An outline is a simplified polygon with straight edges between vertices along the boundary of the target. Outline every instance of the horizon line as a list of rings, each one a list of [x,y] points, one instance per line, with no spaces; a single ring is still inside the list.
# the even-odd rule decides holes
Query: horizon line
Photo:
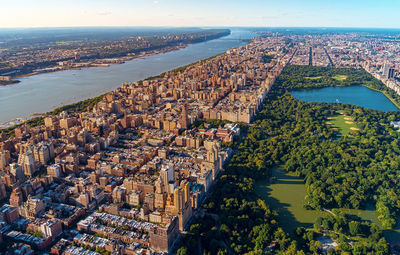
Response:
[[[50,29],[73,28],[199,28],[203,29],[210,28],[263,28],[267,29],[280,28],[294,28],[298,29],[302,28],[313,29],[391,29],[400,30],[400,27],[362,27],[342,26],[338,27],[334,26],[161,26],[163,25],[157,26],[146,26],[124,25],[116,26],[112,25],[108,26],[89,26],[83,25],[81,26],[48,26],[18,27],[0,27],[0,29]]]

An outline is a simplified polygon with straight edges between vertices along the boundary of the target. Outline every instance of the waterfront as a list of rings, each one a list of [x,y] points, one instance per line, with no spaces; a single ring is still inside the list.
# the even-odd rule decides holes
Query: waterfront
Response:
[[[322,88],[291,91],[291,93],[296,99],[304,101],[313,102],[338,103],[352,104],[363,107],[372,109],[379,110],[386,112],[393,111],[397,111],[398,109],[382,92],[375,91],[363,86],[353,86],[349,87],[330,87]]]
[[[205,42],[190,45],[183,49],[162,54],[132,60],[120,65],[112,65],[109,67],[97,67],[80,70],[71,70],[49,73],[21,78],[21,82],[15,85],[0,87],[0,124],[17,118],[30,116],[35,113],[43,113],[51,110],[59,106],[76,102],[103,94],[120,86],[122,82],[134,82],[185,65],[213,56],[226,51],[227,49],[240,46],[246,44],[243,40],[252,38],[254,34],[248,31],[231,29],[231,35],[217,39]]]

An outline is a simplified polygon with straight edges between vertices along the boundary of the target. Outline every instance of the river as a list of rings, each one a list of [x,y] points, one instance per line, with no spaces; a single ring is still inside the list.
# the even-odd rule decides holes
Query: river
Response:
[[[239,29],[231,29],[231,35],[206,42],[192,44],[183,49],[132,60],[119,65],[112,65],[108,67],[100,67],[88,68],[80,70],[69,70],[42,74],[21,78],[20,83],[13,85],[0,87],[0,124],[18,118],[30,116],[35,113],[42,113],[50,111],[55,108],[64,105],[69,104],[100,95],[106,92],[111,91],[120,86],[122,82],[135,82],[146,78],[150,76],[154,76],[166,71],[198,61],[218,54],[224,52],[230,48],[241,46],[246,44],[243,40],[253,38],[254,34],[248,31]]]

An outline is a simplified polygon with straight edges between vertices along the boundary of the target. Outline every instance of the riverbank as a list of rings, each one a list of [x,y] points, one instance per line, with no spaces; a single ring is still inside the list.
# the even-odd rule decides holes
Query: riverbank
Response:
[[[15,128],[24,124],[32,125],[36,125],[42,121],[46,115],[55,114],[56,110],[58,114],[60,109],[68,109],[70,110],[75,108],[81,104],[86,104],[92,100],[96,100],[99,98],[112,91],[113,90],[108,90],[108,91],[101,93],[100,96],[94,97],[92,96],[87,99],[83,100],[73,103],[69,104],[65,104],[54,108],[54,110],[46,111],[39,115],[31,114],[26,117],[21,117],[15,118],[9,121],[4,122],[0,127],[0,132],[3,131],[8,135],[12,134]],[[150,75],[142,79],[137,81],[138,82],[145,80],[159,78],[163,76],[167,72],[177,72],[182,71],[188,67],[193,65],[201,61],[205,61],[212,58],[224,53],[227,50],[225,49],[219,51],[211,56],[207,56],[198,60],[196,60],[188,64],[182,65],[178,67],[169,69],[168,71],[161,72],[157,75]],[[170,52],[161,53],[157,55],[147,56],[153,58],[158,56],[162,57],[166,55],[163,54],[170,54],[174,51],[168,51]],[[186,51],[188,47],[192,48],[194,47],[198,47],[199,44],[190,44],[182,48],[182,50]],[[145,56],[136,56],[136,61],[144,57]],[[238,42],[242,43],[243,40],[238,39]],[[134,63],[128,61],[124,64]],[[136,82],[133,79],[132,82]]]
[[[101,67],[109,67],[110,65],[123,64],[127,61],[130,61],[135,59],[142,58],[179,50],[185,48],[191,44],[180,44],[182,45],[171,46],[167,46],[164,48],[158,50],[144,51],[137,54],[112,58],[103,58],[95,59],[91,61],[87,62],[78,62],[68,63],[70,61],[65,61],[66,63],[62,65],[58,65],[50,66],[44,69],[34,70],[33,72],[21,75],[15,77],[15,79],[25,78],[46,73],[56,72],[68,70],[81,70],[86,68]],[[8,84],[9,85],[20,82],[20,81],[16,80],[12,80],[16,82]]]
[[[6,86],[18,83],[21,81],[17,80],[11,80],[9,81],[0,81],[0,86]]]
[[[47,116],[57,114],[65,110],[70,110],[69,113],[78,111],[71,111],[71,109],[74,109],[79,106],[83,104],[85,105],[84,111],[87,107],[87,103],[94,101],[100,101],[102,97],[103,97],[108,93],[101,95],[97,97],[91,98],[84,100],[71,104],[61,106],[51,111],[44,113],[35,113],[27,117],[21,118],[17,118],[4,123],[0,123],[0,132],[4,131],[8,137],[15,128],[24,124],[28,124],[31,125],[35,123],[41,123],[44,117]],[[184,70],[189,67],[198,63],[201,61],[206,61],[216,57],[224,53],[221,53],[183,66],[162,73],[156,76],[150,76],[143,80],[137,82],[141,83],[146,80],[161,78],[168,72],[179,72]]]
[[[76,103],[62,106],[57,108],[52,111],[42,114],[34,114],[30,116],[30,118],[17,124],[0,130],[0,132],[4,132],[7,137],[9,137],[13,135],[15,128],[25,124],[29,125],[33,127],[45,124],[44,123],[44,118],[47,116],[56,115],[64,111],[68,113],[79,113],[87,110],[88,106],[90,108],[94,107],[97,103],[101,101],[106,94],[104,94],[97,97],[88,99],[86,100],[80,101]]]
[[[0,87],[0,109],[2,109],[0,116],[0,123],[4,123],[19,118],[24,118],[28,117],[34,113],[45,113],[61,106],[70,104],[98,96],[118,88],[125,82],[136,82],[162,73],[171,70],[214,56],[227,51],[228,49],[245,45],[243,39],[252,38],[256,35],[250,31],[239,29],[232,29],[231,35],[222,37],[214,40],[209,40],[205,42],[188,44],[181,49],[160,54],[143,57],[139,56],[132,60],[121,64],[111,65],[107,68],[102,67],[84,68],[77,70],[70,69],[62,72],[56,72],[46,73],[29,77],[21,78],[21,83],[15,86],[8,86]]]
[[[128,50],[116,53],[97,53],[96,55],[84,56],[80,59],[72,58],[67,58],[49,61],[45,63],[35,63],[29,68],[8,71],[15,74],[19,72],[19,74],[12,77],[14,79],[24,78],[39,74],[74,69],[78,69],[103,66],[104,67],[111,64],[120,64],[137,58],[146,57],[154,55],[182,49],[192,44],[206,42],[230,35],[232,31],[229,29],[224,29],[212,35],[196,38],[188,38],[175,41],[165,41],[160,45],[150,45],[145,48],[137,50],[135,49]]]

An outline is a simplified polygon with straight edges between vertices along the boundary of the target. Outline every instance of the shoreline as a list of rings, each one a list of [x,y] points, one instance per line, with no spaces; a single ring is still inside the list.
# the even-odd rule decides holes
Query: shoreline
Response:
[[[7,121],[0,123],[0,133],[5,132],[7,133],[12,130],[19,126],[26,124],[30,125],[29,121],[30,122],[35,122],[39,121],[46,116],[50,115],[55,114],[54,112],[60,109],[65,108],[73,108],[73,107],[86,102],[96,100],[103,97],[108,93],[112,92],[114,90],[110,90],[101,94],[97,96],[95,95],[86,99],[81,100],[74,103],[68,104],[62,104],[44,113],[34,113],[28,116],[20,117]],[[151,76],[136,82],[141,82],[146,80],[158,78],[167,72],[174,72],[183,70],[190,66],[199,62],[199,61],[203,61],[211,59],[219,55],[225,53],[223,52],[217,54],[207,58],[201,59],[187,65],[180,66],[176,68],[163,72],[156,76]],[[173,51],[183,49],[190,45],[195,43],[191,43],[189,44],[185,44],[182,48],[182,45],[178,46],[181,47],[174,50],[165,51],[150,55],[138,55],[132,59],[132,60],[155,55],[160,54],[164,54]],[[211,39],[213,40],[221,38],[221,37]],[[5,124],[10,123],[10,126]],[[17,123],[11,123],[13,122],[19,122]],[[24,77],[29,77],[28,75]]]
[[[0,81],[0,87],[3,86],[7,86],[19,83],[21,81],[17,80],[12,80],[8,81]]]
[[[101,58],[92,60],[88,62],[79,62],[73,63],[76,65],[64,67],[57,65],[47,67],[44,71],[40,72],[41,71],[36,70],[30,73],[20,75],[13,77],[16,79],[24,78],[47,73],[52,73],[61,71],[74,70],[80,70],[88,68],[103,67],[108,67],[112,65],[124,64],[125,62],[143,58],[160,54],[163,54],[183,49],[192,44],[189,43],[187,44],[183,44],[175,46],[167,46],[164,48],[158,50],[144,51],[139,53],[135,55],[125,56],[113,58]],[[12,80],[16,82],[4,85],[5,86],[11,85],[21,82],[18,80]]]
[[[110,90],[103,93],[99,95],[95,95],[88,97],[90,98],[80,100],[76,102],[68,104],[61,104],[57,106],[46,112],[42,113],[34,113],[28,116],[18,117],[11,120],[0,123],[0,132],[8,129],[17,127],[36,118],[41,118],[52,114],[56,110],[60,108],[72,107],[86,101],[95,99],[103,96],[113,91],[114,90]],[[187,65],[180,66],[176,68],[161,73],[155,76],[150,76],[136,82],[141,82],[154,79],[161,78],[165,73],[170,72],[174,72],[181,71],[201,61],[205,61],[216,57],[224,53],[220,53],[207,58],[201,59]],[[163,54],[168,52],[158,53]]]
[[[377,91],[382,93],[400,110],[400,104],[394,100],[394,98],[389,95],[386,91],[377,89],[378,88],[374,88],[368,85],[362,85],[369,88],[372,90]],[[379,81],[384,85],[385,85],[385,88],[389,90],[393,90],[391,88],[387,87],[385,83],[381,80],[376,77],[371,73],[367,71],[363,66],[362,68],[363,70]]]
[[[68,70],[80,70],[84,68],[99,67],[108,67],[115,64],[122,64],[126,61],[130,61],[142,58],[179,50],[183,49],[193,44],[195,44],[214,40],[219,39],[226,36],[228,36],[232,33],[229,29],[229,33],[223,33],[205,40],[200,41],[188,42],[181,42],[175,45],[167,45],[157,49],[144,50],[137,53],[127,53],[123,56],[91,59],[87,59],[83,58],[82,60],[87,62],[73,62],[71,66],[67,64],[66,66],[62,65],[53,65],[43,68],[39,68],[34,70],[29,73],[18,75],[12,78],[11,83],[4,85],[0,84],[0,86],[7,86],[15,84],[21,82],[18,80],[13,80],[16,79],[24,78],[45,73],[49,73]],[[67,62],[72,60],[64,61],[58,61],[61,62]]]
[[[32,114],[27,117],[17,118],[12,120],[5,123],[9,123],[15,121],[19,121],[19,122],[5,128],[0,128],[0,133],[4,132],[8,137],[11,136],[15,129],[16,128],[25,124],[29,125],[29,126],[33,127],[44,124],[44,118],[47,116],[56,115],[64,111],[71,113],[72,112],[78,113],[86,110],[90,106],[94,105],[101,101],[104,96],[112,91],[109,91],[98,96],[79,101],[75,103],[60,106],[53,109],[45,113],[36,113]]]
[[[104,95],[112,91],[112,90],[103,93],[97,96],[95,95],[88,97],[90,98],[80,100],[74,103],[68,104],[61,104],[53,108],[49,111],[44,113],[34,113],[30,115],[16,118],[0,123],[0,131],[19,126],[33,119],[43,117],[50,114],[55,110],[62,107],[72,106],[83,102],[87,100],[91,100]],[[124,62],[118,63],[114,63],[113,65],[119,64],[123,64],[128,61],[131,61],[135,59],[143,59],[146,57],[162,54],[183,49],[192,44],[188,44],[184,45],[180,45],[175,47],[168,48],[168,50],[157,52],[152,52],[152,54],[142,54],[134,56],[127,58],[127,56],[120,58],[125,58]],[[52,71],[53,73],[62,71],[73,70],[80,70],[83,68],[102,67],[100,66],[87,66],[89,67],[76,68],[72,68]],[[35,72],[15,77],[23,78],[24,77],[29,77],[35,75],[46,74],[42,73]],[[185,68],[198,62],[199,61],[183,66],[176,68]],[[142,80],[152,79],[156,77],[150,76]],[[172,69],[167,71],[167,72],[171,71],[175,71],[177,69]],[[18,82],[14,82],[13,84],[20,83],[19,79]],[[111,64],[108,65],[103,67],[109,67]],[[210,57],[211,59],[217,55]],[[163,74],[161,72],[158,76]],[[205,58],[201,60],[206,60]],[[7,84],[3,86],[8,86]]]
[[[391,96],[386,93],[386,91],[377,89],[378,88],[374,88],[368,85],[361,85],[375,91],[379,92],[385,95],[385,97],[391,101],[398,109],[399,111],[400,109],[400,104],[395,101]]]

